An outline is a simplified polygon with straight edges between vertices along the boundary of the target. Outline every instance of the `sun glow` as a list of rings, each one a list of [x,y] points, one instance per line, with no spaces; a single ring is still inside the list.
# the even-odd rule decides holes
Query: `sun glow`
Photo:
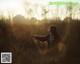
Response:
[[[61,6],[51,5],[50,7],[49,2],[53,0],[35,0],[34,1],[32,0],[0,0],[0,15],[3,14],[6,18],[10,16],[9,15],[13,17],[13,16],[20,15],[21,15],[27,18],[32,18],[33,17],[39,20],[41,20],[45,18],[50,19],[54,19],[56,17],[61,17],[59,18],[63,20],[67,15],[66,12],[67,14],[66,10],[67,12],[66,7],[67,6]],[[48,12],[45,14],[44,10],[45,8]],[[61,0],[54,0],[55,1],[59,2],[57,1],[63,1]],[[79,18],[80,16],[77,12],[76,15],[78,15]],[[75,14],[74,12],[76,11],[72,12]]]
[[[25,12],[23,6],[21,2],[17,0],[4,0],[0,2],[0,12],[2,12],[5,17],[6,15],[6,17],[10,14],[11,16],[11,14],[15,16],[15,15],[19,14],[24,16],[25,14]]]

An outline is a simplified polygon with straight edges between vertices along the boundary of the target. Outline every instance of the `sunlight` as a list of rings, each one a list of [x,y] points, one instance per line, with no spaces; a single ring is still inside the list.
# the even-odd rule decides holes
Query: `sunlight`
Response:
[[[2,13],[4,17],[5,16],[7,19],[9,16],[9,15],[13,17],[17,15],[21,15],[27,18],[33,18],[31,17],[38,19],[38,20],[42,20],[46,18],[49,19],[54,19],[54,17],[60,17],[61,21],[62,20],[67,16],[66,11],[66,7],[64,6],[50,5],[49,4],[50,1],[53,1],[51,0],[41,0],[43,1],[39,0],[33,0],[35,1],[31,0],[0,0],[0,14],[1,12],[0,16]],[[47,10],[48,13],[45,14],[44,8],[46,10]],[[54,0],[54,2],[57,1],[65,1],[63,0]],[[80,15],[76,13],[76,16],[77,14],[79,18]]]
[[[25,14],[24,9],[22,3],[18,0],[4,0],[0,2],[0,9],[3,13],[3,15],[7,17],[9,12],[9,14],[14,14],[14,16],[18,14],[23,15],[24,17]]]

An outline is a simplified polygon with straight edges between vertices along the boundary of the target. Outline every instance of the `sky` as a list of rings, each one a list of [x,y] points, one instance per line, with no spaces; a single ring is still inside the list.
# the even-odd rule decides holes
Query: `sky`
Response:
[[[61,17],[59,18],[63,19],[70,14],[66,14],[66,11],[67,13],[65,5],[58,6],[54,5],[49,5],[49,2],[51,1],[52,2],[56,2],[61,1],[62,2],[65,0],[34,0],[35,1],[31,0],[0,0],[0,11],[1,15],[5,16],[7,19],[9,15],[12,16],[21,15],[27,18],[32,18],[33,17],[39,20],[41,20],[45,18],[42,14],[44,14],[43,8],[44,9],[49,12],[46,14],[46,18],[51,19],[56,16]],[[71,12],[75,13],[72,15],[76,15],[73,17],[76,18],[78,17],[79,19],[80,15],[79,16],[80,11],[78,9],[80,6],[78,6],[80,5],[76,6],[75,5],[73,11]],[[79,0],[73,0],[73,2],[80,2]],[[65,2],[68,1],[67,2],[72,0],[66,0],[65,1]],[[76,9],[76,7],[77,7],[77,10]],[[78,11],[76,12],[74,11]]]

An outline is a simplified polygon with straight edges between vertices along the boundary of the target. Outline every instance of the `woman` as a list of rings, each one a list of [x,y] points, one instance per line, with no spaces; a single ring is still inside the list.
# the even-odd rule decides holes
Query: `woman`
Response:
[[[48,34],[44,36],[34,36],[34,38],[38,40],[43,42],[46,41],[48,42],[48,46],[49,48],[55,44],[56,44],[61,40],[58,34],[55,26],[54,25],[50,27],[50,29],[49,34]]]

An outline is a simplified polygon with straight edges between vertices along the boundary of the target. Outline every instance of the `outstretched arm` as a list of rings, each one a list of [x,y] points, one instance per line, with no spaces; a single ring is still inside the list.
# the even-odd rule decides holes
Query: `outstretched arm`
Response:
[[[38,40],[43,42],[48,40],[49,35],[44,36],[40,36],[36,35],[37,36],[33,36],[34,38]]]

